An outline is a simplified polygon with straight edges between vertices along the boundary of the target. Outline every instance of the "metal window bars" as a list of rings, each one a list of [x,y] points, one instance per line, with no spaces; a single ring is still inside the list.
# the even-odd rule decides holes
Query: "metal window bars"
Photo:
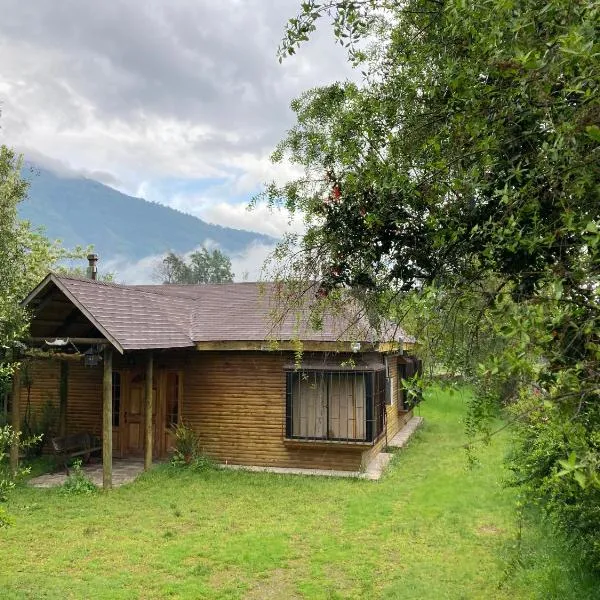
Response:
[[[383,430],[385,421],[385,371],[336,371],[314,371],[286,372],[286,437],[291,438],[313,440],[354,441],[374,441]]]

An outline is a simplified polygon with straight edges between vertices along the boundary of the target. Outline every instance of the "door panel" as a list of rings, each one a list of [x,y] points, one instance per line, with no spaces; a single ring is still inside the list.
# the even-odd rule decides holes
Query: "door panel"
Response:
[[[139,456],[143,455],[144,447],[144,416],[143,412],[144,402],[144,381],[140,383],[134,382],[130,385],[129,394],[129,401],[125,408],[124,418],[125,438],[126,443],[125,454],[131,456]]]
[[[155,370],[153,381],[153,407],[152,424],[153,436],[153,457],[158,458],[169,452],[172,442],[167,433],[170,429],[168,421],[174,419],[178,420],[179,416],[177,412],[181,407],[180,399],[181,393],[181,372],[174,373],[163,370]],[[124,456],[143,456],[145,443],[145,377],[143,372],[136,370],[128,374],[126,388],[123,392],[123,402],[120,435]],[[170,413],[167,417],[167,400],[169,400]]]

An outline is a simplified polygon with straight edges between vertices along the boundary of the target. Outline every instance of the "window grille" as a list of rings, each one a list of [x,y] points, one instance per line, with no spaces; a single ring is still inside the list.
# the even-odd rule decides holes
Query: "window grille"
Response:
[[[166,405],[166,423],[167,427],[176,426],[179,422],[179,377],[178,373],[168,373],[167,376]]]
[[[121,373],[117,371],[113,371],[112,376],[112,423],[113,427],[119,427],[120,421],[121,390]]]
[[[385,370],[375,372],[337,371],[320,371],[286,372],[286,437],[291,438],[321,440],[350,441],[373,441],[383,430],[385,418]]]

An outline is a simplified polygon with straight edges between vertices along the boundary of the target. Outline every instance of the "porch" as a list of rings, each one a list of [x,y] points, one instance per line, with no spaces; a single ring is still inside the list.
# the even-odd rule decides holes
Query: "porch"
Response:
[[[144,459],[135,459],[127,458],[125,459],[113,459],[112,464],[112,487],[118,487],[125,484],[133,482],[144,470]],[[49,473],[33,478],[29,481],[29,485],[40,488],[48,488],[57,487],[65,483],[67,476],[65,471],[54,473]],[[103,483],[103,466],[101,462],[87,464],[82,466],[82,470],[87,477],[98,487],[102,487]]]

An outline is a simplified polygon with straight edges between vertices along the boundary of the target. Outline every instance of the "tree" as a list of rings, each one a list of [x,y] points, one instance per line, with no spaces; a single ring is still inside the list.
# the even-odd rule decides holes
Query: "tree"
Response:
[[[25,335],[28,322],[27,313],[20,307],[20,302],[43,277],[62,259],[80,257],[80,252],[68,252],[57,242],[51,242],[38,230],[31,229],[29,223],[18,219],[17,210],[18,204],[26,197],[28,184],[21,176],[21,158],[15,155],[14,151],[3,145],[0,148],[0,379],[10,373],[13,351],[16,342]]]
[[[472,409],[474,427],[481,427],[500,400],[512,402],[514,418],[521,422],[512,464],[516,480],[562,529],[581,541],[588,558],[600,567],[600,338],[600,183],[600,79],[599,44],[600,3],[596,0],[478,0],[381,0],[320,2],[306,0],[298,17],[289,21],[280,55],[292,54],[307,39],[321,17],[330,17],[336,38],[349,48],[349,58],[365,72],[363,84],[340,83],[307,92],[292,104],[298,121],[273,155],[275,161],[287,158],[304,168],[305,176],[284,186],[270,185],[264,193],[270,201],[305,213],[310,226],[287,263],[290,275],[312,273],[320,282],[321,297],[343,286],[358,290],[384,313],[394,298],[402,304],[410,294],[424,311],[448,311],[447,299],[480,286],[476,327],[484,321],[500,342],[501,351],[487,353],[482,363],[468,368],[479,376],[480,394]],[[508,398],[501,395],[509,380],[515,384]]]
[[[234,275],[231,270],[231,260],[217,248],[211,252],[204,247],[199,250],[191,253],[186,261],[185,257],[169,252],[158,266],[157,271],[157,277],[165,284],[192,284],[225,283],[232,282]]]
[[[60,259],[78,257],[78,252],[66,252],[58,242],[49,242],[40,231],[31,229],[29,223],[18,219],[17,206],[26,196],[28,183],[21,177],[21,159],[8,147],[1,145],[0,150],[0,396],[4,393],[10,384],[12,373],[20,358],[20,341],[27,335],[28,315],[19,303]],[[14,475],[7,465],[7,449],[19,435],[9,426],[0,426],[0,501],[5,501],[7,492],[12,488]],[[11,521],[0,506],[0,528]],[[19,440],[21,444],[31,443],[36,440]]]

